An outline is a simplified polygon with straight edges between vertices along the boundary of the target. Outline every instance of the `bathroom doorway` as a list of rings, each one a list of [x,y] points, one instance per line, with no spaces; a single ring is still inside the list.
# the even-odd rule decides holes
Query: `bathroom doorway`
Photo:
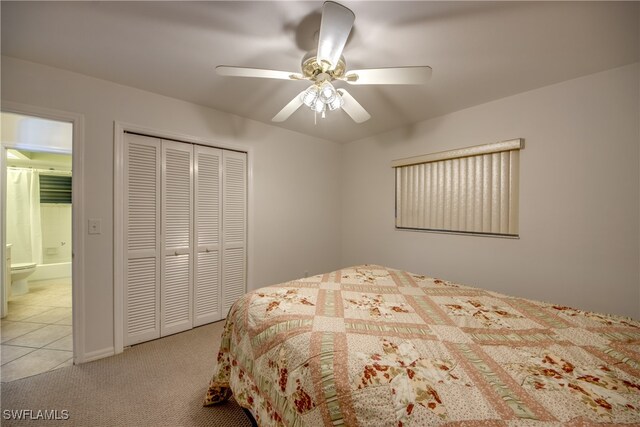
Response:
[[[74,364],[73,307],[73,210],[73,123],[4,111],[1,114],[2,134],[2,221],[5,231],[2,235],[3,262],[1,337],[2,356],[0,381],[7,382]]]

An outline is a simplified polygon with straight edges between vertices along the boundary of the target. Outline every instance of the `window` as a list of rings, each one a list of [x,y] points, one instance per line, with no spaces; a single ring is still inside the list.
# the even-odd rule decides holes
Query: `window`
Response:
[[[48,175],[41,174],[39,177],[40,185],[40,203],[53,203],[72,204],[72,176]]]
[[[497,236],[518,237],[519,171],[519,151],[524,148],[524,139],[515,139],[507,141],[430,154],[393,161],[391,166],[395,168],[396,184],[396,228],[400,229],[466,233]]]

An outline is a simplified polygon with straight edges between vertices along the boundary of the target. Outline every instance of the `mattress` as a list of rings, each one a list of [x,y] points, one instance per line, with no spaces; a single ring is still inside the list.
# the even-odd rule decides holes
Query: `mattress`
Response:
[[[216,366],[205,400],[205,406],[223,402],[233,395],[238,404],[250,410],[259,426],[383,426],[488,425],[528,426],[533,425],[640,424],[640,322],[626,318],[583,311],[569,307],[533,301],[380,266],[363,265],[264,288],[246,294],[233,305],[226,320]]]

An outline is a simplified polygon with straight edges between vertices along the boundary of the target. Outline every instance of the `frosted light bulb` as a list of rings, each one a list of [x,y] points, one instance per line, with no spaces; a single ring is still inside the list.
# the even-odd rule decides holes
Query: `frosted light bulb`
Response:
[[[318,90],[317,86],[314,85],[310,87],[302,94],[302,100],[304,104],[311,108],[313,108],[315,103],[318,98]]]
[[[312,108],[315,111],[319,113],[324,111],[325,107],[325,104],[319,99],[318,99],[315,104]]]
[[[344,102],[342,98],[339,94],[336,94],[336,95],[333,101],[328,104],[329,109],[332,111],[342,107],[342,106]]]
[[[334,100],[336,96],[336,92],[334,87],[327,81],[322,84],[322,85],[320,89],[319,98],[323,102],[326,104],[330,103]]]

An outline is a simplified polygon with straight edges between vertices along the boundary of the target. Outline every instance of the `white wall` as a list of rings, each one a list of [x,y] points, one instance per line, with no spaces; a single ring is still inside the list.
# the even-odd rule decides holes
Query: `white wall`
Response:
[[[249,286],[253,288],[299,277],[306,271],[312,274],[336,269],[339,265],[340,206],[339,189],[340,146],[335,143],[270,126],[229,114],[170,98],[74,73],[8,57],[2,57],[2,100],[67,111],[83,114],[85,119],[84,176],[85,218],[102,218],[102,235],[85,235],[85,353],[108,351],[113,345],[113,134],[114,120],[231,144],[241,144],[252,149],[253,163],[253,186],[254,244],[249,253],[253,255],[253,278]]]
[[[72,261],[71,255],[72,241],[72,208],[70,204],[41,204],[40,208],[42,228],[42,238],[43,264],[59,263]]]
[[[342,264],[378,263],[515,295],[640,318],[639,234],[639,86],[640,64],[634,64],[505,98],[346,145],[343,152],[342,235]],[[525,139],[525,148],[521,153],[520,240],[394,230],[394,173],[389,163],[394,159],[521,137]]]

